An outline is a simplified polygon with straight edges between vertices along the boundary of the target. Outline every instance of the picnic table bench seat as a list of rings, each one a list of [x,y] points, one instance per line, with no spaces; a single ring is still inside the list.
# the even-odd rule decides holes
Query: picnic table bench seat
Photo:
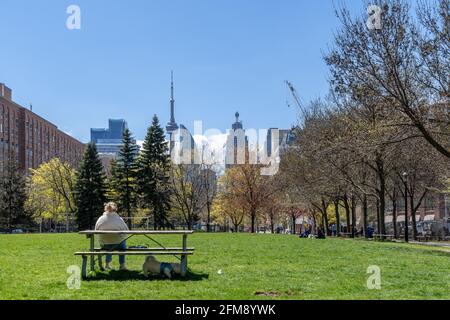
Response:
[[[83,251],[75,252],[74,255],[82,257],[82,277],[87,278],[87,270],[88,258],[90,258],[90,270],[93,271],[95,263],[94,260],[97,256],[99,266],[103,271],[102,256],[109,255],[121,256],[125,255],[136,256],[161,255],[167,256],[171,255],[177,257],[181,262],[181,275],[184,277],[187,271],[187,256],[194,254],[195,247],[187,247],[187,236],[194,232],[191,230],[145,230],[110,231],[89,230],[79,232],[79,234],[86,235],[89,240],[90,238],[90,247],[89,251]],[[94,236],[101,234],[123,234],[128,235],[127,239],[133,236],[145,236],[156,243],[160,247],[154,248],[147,248],[143,247],[133,248],[128,248],[125,250],[107,250],[100,248],[95,248]],[[152,238],[153,235],[182,235],[182,247],[166,247]]]
[[[114,255],[136,255],[134,256],[141,255],[191,255],[195,252],[191,251],[166,251],[162,250],[148,251],[130,251],[126,250],[128,251],[98,251],[90,252],[92,251],[80,252],[76,252],[75,255],[80,256],[93,256]]]
[[[183,251],[183,249],[184,248],[178,247],[171,247],[147,248],[134,248],[128,247],[125,252],[138,251]],[[120,252],[120,250],[107,250],[100,248],[95,248],[94,251],[96,252],[101,251],[116,252],[114,251]],[[184,251],[195,251],[195,248],[193,247],[189,247],[191,248],[187,248]]]
[[[380,238],[394,239],[395,237],[395,235],[389,234],[373,234],[374,239],[375,238],[379,238],[382,239]]]

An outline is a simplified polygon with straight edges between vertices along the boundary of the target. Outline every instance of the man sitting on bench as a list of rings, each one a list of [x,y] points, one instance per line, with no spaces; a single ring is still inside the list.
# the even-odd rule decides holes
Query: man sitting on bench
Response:
[[[125,231],[129,230],[128,227],[122,218],[118,215],[117,211],[117,207],[115,203],[110,202],[105,205],[105,211],[103,215],[98,219],[94,230],[111,231]],[[115,250],[120,251],[126,251],[126,244],[125,240],[127,236],[126,234],[117,235],[113,234],[100,234],[99,237],[99,241],[102,250],[109,251]],[[119,255],[120,270],[127,270],[125,263],[125,255]],[[106,255],[106,269],[112,270],[110,264],[112,260],[112,255]]]

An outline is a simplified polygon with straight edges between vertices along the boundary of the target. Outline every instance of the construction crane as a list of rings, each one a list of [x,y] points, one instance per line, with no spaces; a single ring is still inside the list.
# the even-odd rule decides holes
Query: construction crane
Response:
[[[298,94],[296,89],[295,88],[292,83],[286,80],[285,82],[293,97],[302,114],[305,115],[306,113],[306,111],[301,102]],[[290,107],[289,103],[287,102],[288,107]]]

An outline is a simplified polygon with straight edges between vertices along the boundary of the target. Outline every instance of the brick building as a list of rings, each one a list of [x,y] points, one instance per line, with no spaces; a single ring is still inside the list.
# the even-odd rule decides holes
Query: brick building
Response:
[[[26,171],[31,168],[36,168],[42,163],[57,157],[69,163],[74,166],[78,165],[82,157],[85,145],[72,137],[61,131],[53,124],[27,109],[12,101],[12,92],[8,87],[0,82],[0,170],[3,170],[3,163],[10,153],[12,152],[18,160],[21,167]]]
[[[423,200],[416,212],[416,222],[438,221],[442,221],[446,224],[450,223],[450,195],[442,193],[429,193]],[[404,198],[400,197],[397,201],[397,223],[401,224],[405,224],[405,207]],[[388,202],[386,208],[386,212],[385,221],[387,225],[392,225],[393,221],[393,208],[392,203]],[[410,203],[408,203],[408,219],[410,226],[412,221]]]
[[[431,224],[438,226],[436,230],[433,231],[432,235],[437,235],[442,230],[444,234],[448,234],[450,231],[450,194],[430,192],[423,200],[416,212],[416,220],[418,233],[423,234],[430,229]],[[405,218],[405,205],[403,196],[397,199],[396,217],[397,227],[397,232],[400,236],[404,234]],[[393,206],[392,201],[387,201],[386,204],[385,220],[386,232],[388,234],[394,234],[394,225]],[[356,212],[358,228],[362,226],[363,220],[362,206],[358,206]],[[408,222],[409,228],[412,228],[412,213],[409,200],[408,198]],[[369,224],[376,224],[376,217],[373,211],[371,217],[369,217]],[[417,204],[418,199],[416,199],[414,204]],[[412,235],[412,231],[410,231],[411,237]]]

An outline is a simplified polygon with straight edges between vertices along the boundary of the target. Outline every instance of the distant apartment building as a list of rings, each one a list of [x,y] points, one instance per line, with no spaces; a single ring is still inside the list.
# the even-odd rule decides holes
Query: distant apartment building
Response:
[[[295,142],[295,137],[294,133],[292,129],[285,129],[271,128],[267,130],[266,147],[267,156],[271,157],[278,147],[279,155],[282,155],[287,149],[290,146]]]
[[[264,153],[267,157],[271,157],[273,155],[282,157],[288,148],[294,143],[295,139],[294,131],[291,129],[285,129],[271,128],[267,130],[266,140],[262,142],[262,145],[258,146],[258,143],[254,144],[249,143],[249,136],[251,137],[250,133],[248,137],[241,120],[239,120],[240,114],[236,111],[235,116],[236,120],[233,124],[227,135],[226,152],[225,158],[226,168],[230,168],[240,164],[255,164],[265,160],[262,158],[261,149],[258,151],[256,148],[264,147]]]
[[[69,163],[74,166],[77,166],[82,158],[85,146],[84,144],[58,129],[58,127],[29,110],[12,101],[12,90],[2,83],[0,83],[0,170],[3,170],[5,160],[12,155],[17,159],[21,168],[26,172],[31,168],[37,168],[40,164],[48,161],[54,158],[58,158]]]

